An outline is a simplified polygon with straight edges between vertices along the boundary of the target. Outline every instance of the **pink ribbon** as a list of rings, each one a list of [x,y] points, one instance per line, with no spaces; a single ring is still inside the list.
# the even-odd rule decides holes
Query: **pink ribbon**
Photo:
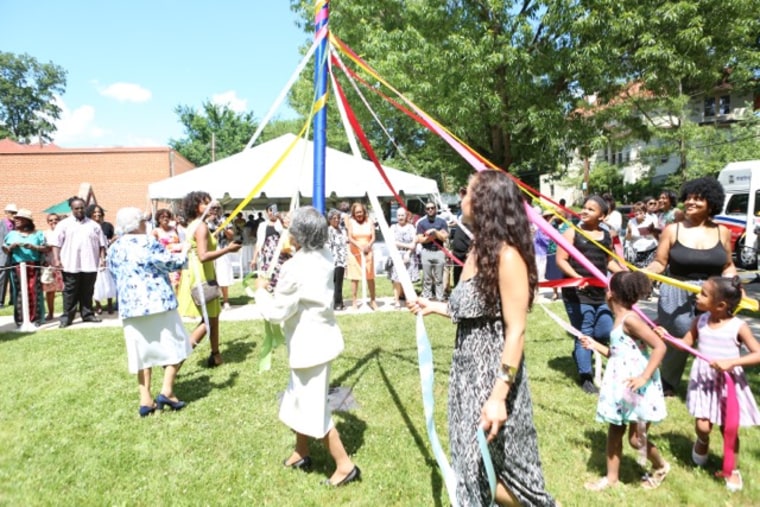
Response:
[[[730,477],[735,465],[735,446],[739,423],[739,408],[735,385],[733,378],[728,372],[723,372],[727,389],[727,396],[723,411],[724,435],[724,447],[723,476]],[[561,248],[582,265],[599,280],[608,283],[608,277],[604,274],[583,255],[557,230],[549,224],[526,202],[525,209],[531,221],[554,241]],[[675,346],[711,364],[710,359],[693,348],[667,334],[663,338]],[[637,305],[632,309],[646,322],[651,326],[655,326],[654,322],[640,310]]]

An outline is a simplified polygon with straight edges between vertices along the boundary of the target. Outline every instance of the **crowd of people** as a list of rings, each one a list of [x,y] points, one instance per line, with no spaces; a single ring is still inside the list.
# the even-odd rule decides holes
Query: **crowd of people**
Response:
[[[390,262],[385,268],[393,285],[394,306],[424,315],[437,314],[450,318],[457,327],[448,392],[448,429],[458,505],[485,505],[491,503],[491,485],[475,435],[480,427],[486,434],[496,476],[494,501],[500,505],[556,505],[543,479],[525,356],[527,316],[537,297],[539,280],[556,276],[567,282],[560,292],[570,323],[577,333],[572,352],[582,390],[598,395],[596,420],[608,425],[606,475],[584,485],[595,492],[619,485],[623,436],[653,468],[641,480],[642,488],[659,488],[670,471],[670,463],[657,447],[649,426],[668,417],[664,397],[680,388],[688,346],[712,359],[694,359],[686,392],[686,406],[695,419],[694,464],[705,466],[713,425],[725,430],[723,373],[730,372],[735,382],[742,426],[760,426],[760,414],[742,367],[760,364],[760,345],[744,322],[733,315],[743,294],[732,260],[729,232],[712,219],[723,204],[723,190],[713,177],[687,181],[678,198],[671,191],[636,203],[626,227],[611,195],[591,195],[583,202],[576,225],[562,221],[562,245],[554,244],[529,218],[523,196],[514,181],[497,170],[475,174],[461,191],[461,216],[443,219],[435,202],[426,203],[424,216],[414,222],[404,208],[398,208],[390,239],[400,252],[403,267]],[[225,227],[222,207],[205,191],[185,195],[179,220],[169,209],[158,210],[154,227],[138,208],[119,209],[115,228],[105,226],[105,210],[73,197],[68,218],[48,215],[49,232],[37,231],[30,211],[9,205],[2,223],[3,251],[12,267],[26,264],[30,318],[38,323],[53,315],[51,306],[45,313],[46,292],[64,291],[60,327],[70,327],[78,310],[83,321],[99,322],[97,300],[111,312],[114,297],[122,320],[129,372],[137,376],[141,418],[160,410],[180,410],[187,404],[174,393],[174,381],[184,361],[208,334],[210,345],[207,367],[223,365],[218,318],[229,295],[224,290],[230,267],[223,259],[249,241],[255,244],[251,268],[257,273],[255,299],[263,317],[284,330],[290,376],[278,413],[281,421],[296,434],[293,452],[283,460],[283,466],[306,471],[312,467],[310,439],[321,439],[336,465],[326,484],[340,487],[361,479],[363,473],[347,454],[331,416],[328,400],[331,364],[345,348],[335,311],[344,310],[343,281],[349,279],[353,308],[359,307],[359,283],[369,290],[368,308],[377,309],[374,259],[375,223],[362,202],[344,203],[324,215],[308,205],[285,213],[272,203],[260,222],[238,216]],[[660,287],[657,328],[652,329],[632,308],[652,291],[647,273],[660,273],[699,286],[699,294],[663,282]],[[406,302],[399,275],[401,268],[422,279],[420,295]],[[600,388],[594,384],[591,362],[592,350],[609,357]],[[460,264],[452,291],[447,292],[446,245]],[[737,467],[724,478],[729,491],[741,490],[744,481]],[[164,367],[162,387],[155,398],[151,390],[151,373],[154,366]],[[613,253],[616,237],[625,241],[631,270]],[[592,281],[595,270],[612,275],[606,287]],[[182,316],[199,319],[191,334],[185,330]],[[22,278],[20,268],[7,271],[15,288]],[[551,222],[559,211],[535,210]],[[51,276],[43,276],[45,267],[53,268]],[[13,315],[20,323],[20,307]]]

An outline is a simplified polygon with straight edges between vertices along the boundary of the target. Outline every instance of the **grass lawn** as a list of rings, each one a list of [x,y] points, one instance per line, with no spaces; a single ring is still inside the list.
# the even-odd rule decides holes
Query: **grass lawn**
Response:
[[[398,506],[450,505],[427,439],[419,387],[413,316],[405,312],[339,316],[347,350],[333,363],[332,383],[352,388],[360,408],[333,414],[348,451],[363,470],[364,481],[336,490],[319,485],[331,473],[333,465],[321,442],[311,447],[316,469],[310,474],[284,469],[280,463],[293,450],[293,434],[277,420],[278,396],[286,385],[288,373],[284,349],[276,351],[271,372],[259,374],[256,369],[263,328],[261,322],[222,322],[221,331],[224,366],[211,370],[202,366],[209,349],[205,342],[183,366],[175,391],[188,405],[183,411],[139,419],[136,377],[128,375],[121,328],[69,329],[26,334],[0,333],[0,355],[4,363],[0,379],[6,390],[0,402],[0,505],[305,505]],[[714,431],[708,469],[698,470],[689,463],[694,425],[681,399],[668,399],[668,418],[649,433],[674,468],[661,489],[646,492],[637,484],[641,473],[632,450],[626,447],[621,470],[623,487],[600,493],[585,492],[583,483],[604,473],[606,427],[594,421],[596,397],[587,396],[575,384],[570,342],[539,308],[531,314],[526,352],[538,434],[548,489],[565,505],[760,505],[760,429],[742,429],[741,467],[745,481],[744,491],[731,496],[712,474],[721,464],[722,438]],[[453,348],[454,327],[447,319],[430,317],[426,321],[436,363],[436,417],[438,434],[447,448],[446,399],[449,366]],[[760,371],[749,372],[754,393],[760,393]],[[232,290],[233,301],[242,304],[246,299],[239,287]],[[154,394],[160,388],[161,368],[154,373]],[[389,286],[381,278],[379,294],[389,295]],[[561,313],[561,303],[552,304]]]

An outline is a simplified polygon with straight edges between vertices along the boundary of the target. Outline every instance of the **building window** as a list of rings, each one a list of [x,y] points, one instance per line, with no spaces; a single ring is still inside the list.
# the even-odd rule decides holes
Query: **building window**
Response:
[[[730,113],[730,95],[724,95],[719,98],[718,111],[719,115],[726,115]]]
[[[710,117],[715,116],[715,97],[709,97],[705,98],[704,107],[704,117]]]

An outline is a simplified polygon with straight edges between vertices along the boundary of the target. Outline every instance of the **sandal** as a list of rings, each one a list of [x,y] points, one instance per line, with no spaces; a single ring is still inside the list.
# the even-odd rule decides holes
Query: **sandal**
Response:
[[[621,482],[610,483],[606,476],[597,480],[589,481],[584,484],[584,487],[586,490],[598,492],[609,488],[618,486]]]
[[[728,491],[732,493],[741,491],[743,488],[743,480],[740,471],[736,469],[732,471],[731,477],[735,477],[734,476],[738,478],[738,482],[734,483],[735,482],[729,482],[729,477],[725,477],[725,484]]]
[[[662,484],[670,471],[670,464],[665,462],[665,465],[658,469],[653,469],[651,473],[647,473],[642,476],[642,486],[644,489],[651,490],[658,488]]]

